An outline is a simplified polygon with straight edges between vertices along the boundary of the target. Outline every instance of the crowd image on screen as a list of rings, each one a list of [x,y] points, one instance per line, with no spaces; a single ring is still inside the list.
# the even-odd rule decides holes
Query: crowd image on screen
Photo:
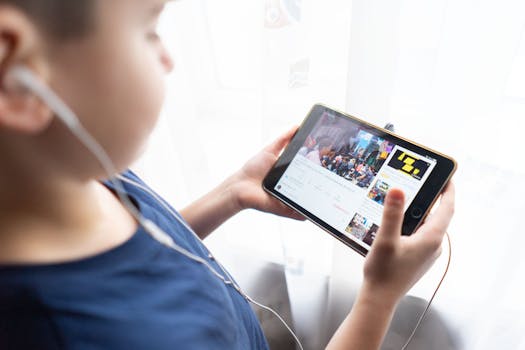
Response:
[[[311,161],[338,175],[362,188],[368,188],[394,147],[391,143],[357,127],[349,127],[348,121],[335,119],[324,115],[317,126],[307,138],[299,153]]]

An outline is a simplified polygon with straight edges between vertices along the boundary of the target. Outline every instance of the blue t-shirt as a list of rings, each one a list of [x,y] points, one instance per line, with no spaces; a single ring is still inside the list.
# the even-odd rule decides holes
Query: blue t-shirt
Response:
[[[140,227],[131,238],[120,246],[95,256],[71,262],[57,264],[8,266],[0,267],[0,349],[218,349],[238,350],[256,349],[269,349],[257,319],[247,301],[231,287],[227,286],[202,265],[158,243]],[[205,259],[219,272],[219,266],[208,257],[205,247],[194,236],[150,195],[130,184],[123,184],[144,217],[154,222],[174,239],[177,244]],[[123,176],[144,185],[133,173],[129,172]]]

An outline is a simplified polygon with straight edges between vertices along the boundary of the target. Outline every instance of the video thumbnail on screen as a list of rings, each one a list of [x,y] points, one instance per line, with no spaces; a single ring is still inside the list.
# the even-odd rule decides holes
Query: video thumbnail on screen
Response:
[[[370,133],[352,122],[343,118],[338,118],[325,112],[304,143],[298,154],[323,167],[362,188],[368,188],[394,148],[394,144]]]
[[[356,213],[347,227],[346,232],[350,234],[357,239],[362,241],[366,243],[371,246],[375,238],[379,228],[378,226],[360,214]]]

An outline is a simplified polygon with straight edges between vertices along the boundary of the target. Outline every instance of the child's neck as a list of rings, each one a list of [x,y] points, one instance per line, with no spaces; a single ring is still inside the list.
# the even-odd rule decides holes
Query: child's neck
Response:
[[[130,237],[136,229],[136,223],[111,192],[97,181],[81,182],[55,176],[52,178],[40,177],[36,174],[30,178],[10,178],[0,175],[0,264],[25,263],[53,263],[73,260],[102,252],[122,243]]]

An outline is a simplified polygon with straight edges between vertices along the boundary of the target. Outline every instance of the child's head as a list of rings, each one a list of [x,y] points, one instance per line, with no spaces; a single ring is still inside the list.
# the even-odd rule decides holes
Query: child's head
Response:
[[[74,110],[82,123],[107,151],[119,169],[125,168],[136,158],[155,123],[163,100],[163,75],[171,69],[172,63],[156,33],[156,23],[166,0],[0,0],[0,162],[10,161],[28,169],[37,167],[43,172],[60,172],[88,178],[105,176],[97,162],[50,112],[48,108],[30,94],[22,92],[5,80],[5,72],[14,65],[23,64],[29,67]]]

